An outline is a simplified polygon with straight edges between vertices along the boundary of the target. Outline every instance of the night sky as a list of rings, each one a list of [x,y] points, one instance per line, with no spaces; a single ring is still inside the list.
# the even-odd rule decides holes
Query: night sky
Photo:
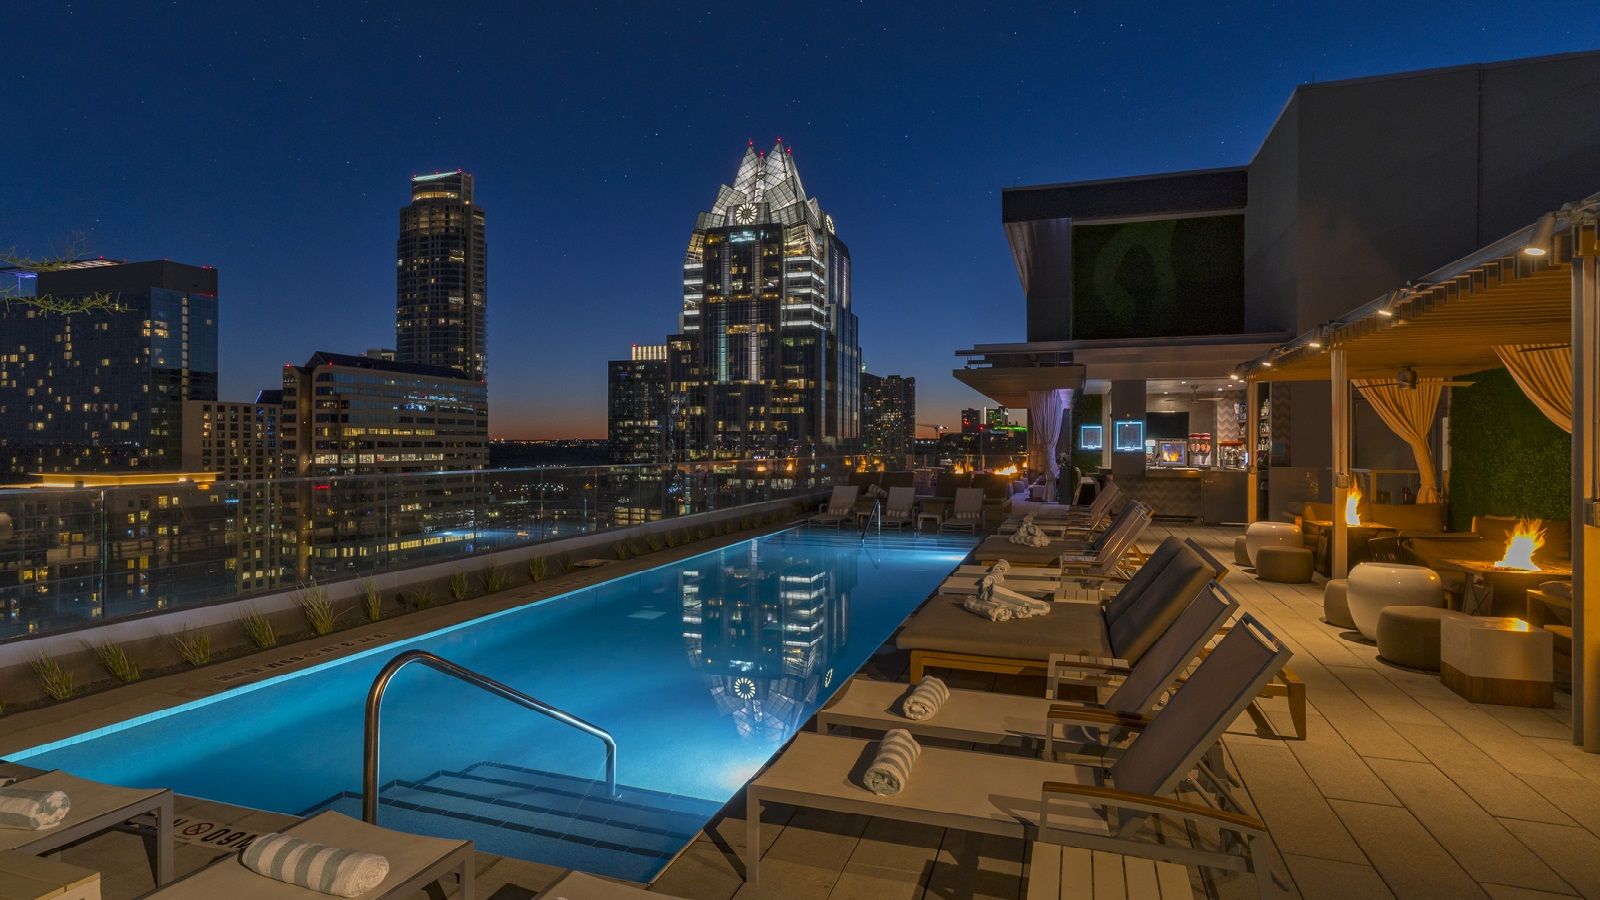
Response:
[[[958,347],[1023,339],[1022,295],[998,216],[1001,187],[1247,163],[1297,83],[1600,47],[1591,4],[1478,2],[1033,4],[756,2],[699,4],[107,2],[12,2],[0,10],[5,39],[0,246],[39,256],[81,230],[93,255],[132,259],[165,257],[221,270],[222,398],[248,400],[318,348],[351,353],[394,344],[394,242],[410,174],[460,167],[474,173],[489,232],[491,428],[496,437],[604,436],[605,361],[674,330],[681,301],[681,260],[695,216],[732,175],[747,140],[790,143],[805,186],[833,216],[852,253],[863,349],[870,371],[917,376],[921,421],[956,426],[958,408],[983,402],[949,375]]]

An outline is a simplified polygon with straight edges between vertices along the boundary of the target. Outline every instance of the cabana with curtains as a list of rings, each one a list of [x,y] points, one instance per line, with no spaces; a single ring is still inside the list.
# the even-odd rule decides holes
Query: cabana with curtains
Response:
[[[1445,383],[1466,374],[1504,366],[1532,403],[1546,416],[1573,435],[1572,507],[1573,559],[1572,638],[1573,740],[1591,752],[1600,752],[1600,482],[1600,239],[1596,225],[1600,196],[1573,203],[1468,256],[1241,365],[1234,374],[1252,385],[1271,381],[1328,381],[1332,392],[1334,509],[1343,509],[1351,484],[1350,431],[1352,391],[1360,392],[1390,429],[1412,448],[1423,483],[1423,501],[1437,488],[1437,465],[1427,440]],[[1334,577],[1343,576],[1348,566],[1344,517],[1334,516]]]

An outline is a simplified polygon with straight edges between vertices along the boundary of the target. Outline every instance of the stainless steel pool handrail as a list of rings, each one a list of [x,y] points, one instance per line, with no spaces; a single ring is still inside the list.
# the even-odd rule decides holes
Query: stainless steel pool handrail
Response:
[[[615,741],[609,732],[559,708],[554,707],[500,682],[426,651],[412,650],[398,654],[386,664],[373,681],[367,696],[365,711],[362,809],[364,821],[373,824],[377,823],[381,705],[390,681],[400,670],[413,663],[418,663],[456,678],[600,739],[606,746],[606,774],[607,796],[612,799],[618,796],[616,776],[617,750]]]

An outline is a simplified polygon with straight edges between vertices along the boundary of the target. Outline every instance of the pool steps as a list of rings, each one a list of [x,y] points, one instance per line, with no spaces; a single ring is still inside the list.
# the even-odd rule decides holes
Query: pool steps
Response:
[[[718,802],[620,785],[618,800],[606,799],[604,782],[494,762],[481,762],[457,771],[441,770],[419,780],[394,779],[380,789],[380,823],[388,827],[424,834],[474,839],[481,850],[537,862],[604,873],[646,883],[698,834],[702,826],[721,808]],[[306,815],[330,808],[359,817],[361,797],[355,792],[343,792],[305,811]]]

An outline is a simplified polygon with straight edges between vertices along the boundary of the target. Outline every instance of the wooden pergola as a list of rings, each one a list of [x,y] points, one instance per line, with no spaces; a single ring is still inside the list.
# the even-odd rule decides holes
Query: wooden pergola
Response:
[[[1521,344],[1571,346],[1573,357],[1572,503],[1573,565],[1573,740],[1591,752],[1600,752],[1600,523],[1596,516],[1600,495],[1600,231],[1595,223],[1600,194],[1555,212],[1472,254],[1241,365],[1234,374],[1247,382],[1249,409],[1259,407],[1258,384],[1279,381],[1329,381],[1332,401],[1333,506],[1342,511],[1351,485],[1351,379],[1395,379],[1403,368],[1413,370],[1419,379],[1447,379],[1503,365],[1495,346]],[[1348,568],[1347,527],[1341,514],[1334,516],[1332,576],[1342,578]],[[1258,460],[1250,461],[1248,496],[1257,497],[1259,473]],[[1248,447],[1257,447],[1258,418],[1251,415]],[[1247,505],[1252,522],[1257,512],[1252,502]]]

